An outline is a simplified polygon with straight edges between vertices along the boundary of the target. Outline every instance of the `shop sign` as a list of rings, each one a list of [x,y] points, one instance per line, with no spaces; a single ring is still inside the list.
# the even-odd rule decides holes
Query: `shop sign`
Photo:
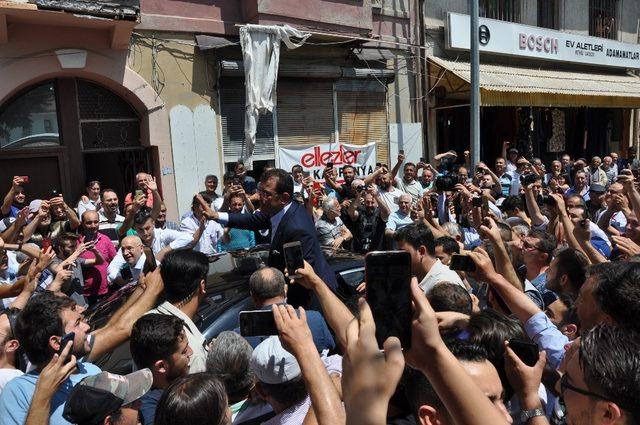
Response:
[[[556,61],[569,62],[623,68],[640,68],[640,45],[620,42],[601,38],[575,35],[559,31],[484,18],[479,18],[479,29],[480,51],[504,55]],[[470,50],[470,16],[448,12],[446,30],[447,49]]]
[[[356,175],[366,175],[373,172],[376,162],[376,147],[375,143],[370,143],[366,145],[351,145],[339,143],[331,144],[328,143],[310,146],[290,147],[282,147],[278,148],[279,169],[291,170],[294,165],[300,164],[304,171],[308,171],[315,180],[322,181],[322,173],[328,163],[333,163],[338,172],[338,181],[342,181],[341,168],[345,165],[351,165],[355,167],[356,171]]]

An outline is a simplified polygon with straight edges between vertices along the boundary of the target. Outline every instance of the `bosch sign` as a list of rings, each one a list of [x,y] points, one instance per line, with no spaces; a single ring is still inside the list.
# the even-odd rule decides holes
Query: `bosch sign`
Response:
[[[527,49],[531,51],[535,51],[540,52],[544,51],[545,53],[554,54],[558,54],[558,39],[553,37],[547,37],[540,35],[520,33],[519,36],[519,46],[521,51]]]

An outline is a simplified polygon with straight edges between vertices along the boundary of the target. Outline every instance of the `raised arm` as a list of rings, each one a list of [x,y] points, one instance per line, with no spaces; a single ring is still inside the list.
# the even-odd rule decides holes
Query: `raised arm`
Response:
[[[345,413],[338,393],[317,351],[310,329],[307,323],[304,308],[299,308],[299,318],[292,306],[274,305],[272,309],[276,325],[283,347],[294,355],[300,367],[302,377],[310,397],[313,411],[319,425],[345,424]]]
[[[405,359],[410,366],[420,371],[427,377],[455,423],[468,425],[507,424],[506,419],[495,407],[489,399],[477,386],[456,358],[447,348],[439,333],[436,315],[415,278],[412,278],[411,288],[414,307],[414,318],[412,324],[412,335],[411,348],[405,353]]]
[[[540,209],[536,200],[535,195],[533,191],[533,183],[525,186],[525,198],[526,206],[532,221],[532,224],[536,226],[540,226],[546,223],[548,223],[548,219],[546,220]]]
[[[1,207],[0,208],[2,215],[8,215],[14,199],[15,194],[19,186],[23,184],[24,182],[22,178],[18,176],[14,176],[12,181],[12,185],[11,187],[5,196]]]
[[[321,306],[322,312],[327,322],[335,334],[337,342],[342,350],[345,350],[347,345],[346,333],[348,324],[354,317],[347,307],[340,301],[331,289],[314,271],[310,264],[304,261],[304,268],[296,270],[295,273],[301,277],[295,279],[291,279],[291,284],[299,284],[307,289],[312,290],[316,295]]]
[[[143,292],[136,298],[130,299],[120,308],[121,312],[116,320],[109,323],[104,327],[91,333],[95,340],[91,351],[87,356],[88,361],[94,361],[106,353],[112,350],[124,342],[129,339],[133,325],[142,315],[154,307],[157,300],[163,289],[163,285],[159,267],[155,271],[145,276],[143,284],[136,291],[145,286]]]
[[[392,181],[394,181],[402,165],[402,164],[405,160],[405,155],[402,153],[400,153],[397,158],[397,162],[391,171],[392,179]]]
[[[494,220],[488,217],[486,223],[487,224],[480,226],[480,233],[489,239],[493,247],[497,270],[512,286],[520,291],[524,291],[524,288],[508,255],[507,249],[501,236],[500,231]]]
[[[156,220],[160,213],[163,201],[161,195],[158,190],[158,188],[155,177],[149,175],[149,178],[143,183],[145,188],[151,191],[153,200],[153,203],[151,215],[154,221]]]

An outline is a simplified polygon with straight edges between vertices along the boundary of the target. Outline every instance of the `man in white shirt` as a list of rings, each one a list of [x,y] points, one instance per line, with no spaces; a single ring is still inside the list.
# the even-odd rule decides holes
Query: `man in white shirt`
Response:
[[[156,259],[161,262],[164,256],[169,252],[176,249],[193,246],[199,239],[190,234],[185,232],[167,229],[160,229],[155,227],[154,219],[149,209],[143,208],[135,215],[133,227],[145,246],[149,247],[152,251]]]
[[[395,233],[394,238],[397,244],[398,249],[406,251],[410,254],[412,274],[420,281],[419,285],[426,295],[438,282],[447,282],[464,286],[458,274],[450,269],[435,257],[435,242],[432,233],[428,227],[421,223],[415,223],[404,227]]]
[[[115,257],[109,265],[107,271],[109,283],[114,283],[118,286],[122,286],[129,283],[137,282],[142,272],[146,260],[146,256],[143,251],[143,244],[141,240],[138,236],[133,235],[123,238],[121,245]]]
[[[405,193],[399,197],[399,210],[389,215],[385,231],[385,235],[389,238],[392,239],[395,232],[408,225],[414,222],[411,216],[412,199],[411,195]]]
[[[198,234],[200,235],[193,249],[204,254],[209,256],[218,252],[218,244],[224,233],[222,226],[213,220],[207,220],[203,214],[203,207],[201,206],[197,196],[194,196],[192,203],[191,211],[186,214],[183,218],[180,225],[180,231],[190,234],[195,238]],[[205,195],[201,195],[206,202],[210,198]]]
[[[379,195],[381,199],[385,204],[391,213],[396,212],[399,208],[399,204],[398,204],[400,196],[404,193],[400,190],[392,185],[392,178],[391,174],[387,173],[383,173],[378,176],[376,181],[378,188]]]
[[[404,154],[399,154],[397,163],[391,171],[393,178],[398,189],[410,195],[414,202],[419,202],[424,191],[421,183],[416,178],[416,165],[411,162],[407,162],[404,166],[402,178],[397,177],[398,171],[405,159]]]

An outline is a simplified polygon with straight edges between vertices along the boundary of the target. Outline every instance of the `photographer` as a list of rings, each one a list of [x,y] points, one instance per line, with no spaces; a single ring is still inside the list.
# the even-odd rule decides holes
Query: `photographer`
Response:
[[[390,213],[385,203],[380,199],[378,191],[373,185],[367,187],[363,185],[356,189],[356,197],[350,204],[348,210],[348,214],[353,223],[353,229],[354,251],[360,253],[365,253],[370,251],[383,249],[383,238],[385,225]]]

